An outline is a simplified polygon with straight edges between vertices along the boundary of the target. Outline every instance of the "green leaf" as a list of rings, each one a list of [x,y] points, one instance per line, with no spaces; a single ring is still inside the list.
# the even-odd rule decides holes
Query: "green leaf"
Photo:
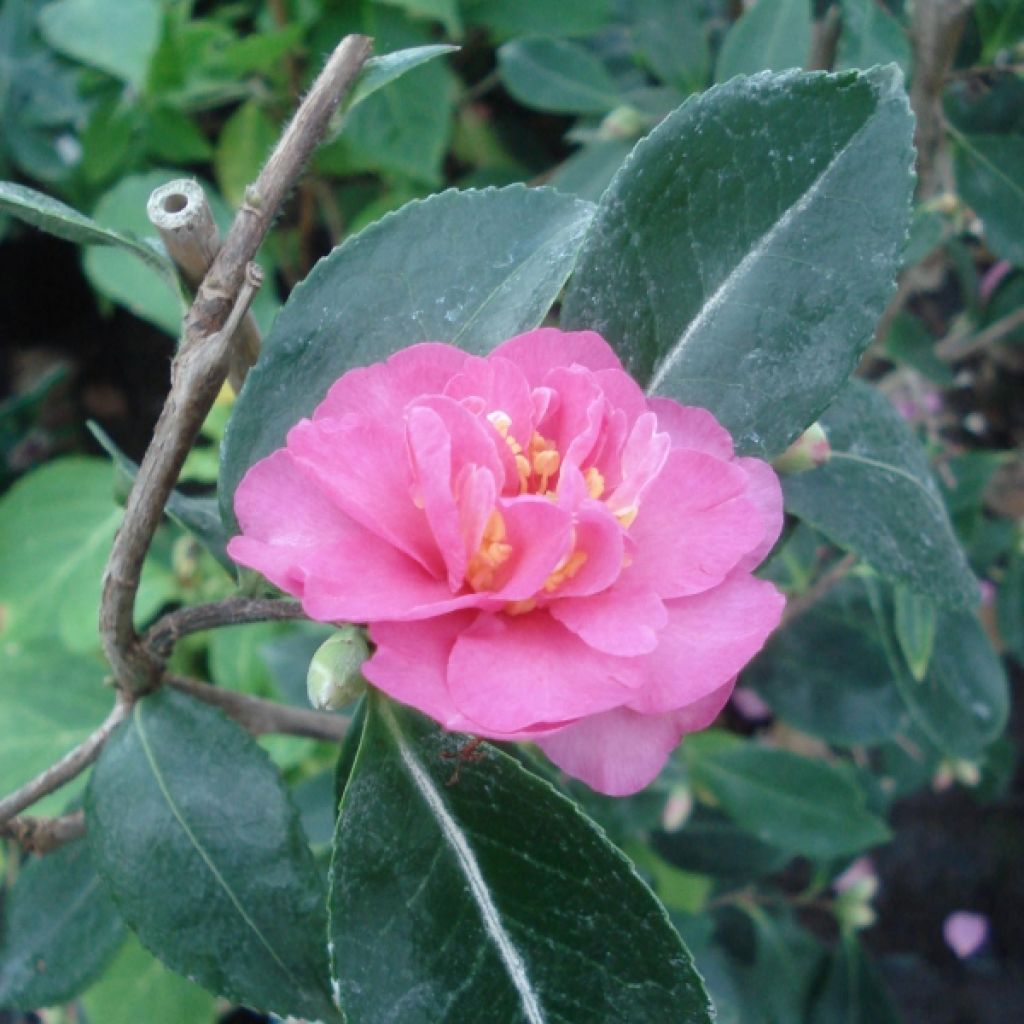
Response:
[[[753,74],[764,70],[777,71],[803,67],[810,53],[811,35],[811,8],[808,0],[760,0],[748,9],[728,31],[718,59],[715,78],[720,83],[738,75]]]
[[[135,940],[130,939],[98,983],[85,994],[81,1001],[91,1022],[98,1024],[138,1024],[142,1020],[148,1024],[212,1024],[217,1019],[215,999],[200,987],[167,969]]]
[[[402,1024],[434,1024],[480,1018],[537,1023],[549,1021],[709,1022],[708,1002],[691,960],[662,909],[628,862],[572,804],[496,748],[484,745],[482,760],[462,763],[454,783],[452,756],[466,740],[442,732],[425,720],[373,694],[363,739],[342,802],[331,875],[330,924],[334,969],[341,1005],[352,1021],[402,1020]]]
[[[838,545],[857,554],[883,577],[901,583],[942,604],[963,608],[976,606],[979,588],[952,528],[940,492],[932,476],[924,451],[907,425],[885,396],[864,382],[854,380],[822,418],[833,454],[825,465],[808,473],[789,476],[783,482],[787,510],[821,532]]]
[[[620,140],[599,140],[588,144],[576,152],[557,168],[550,178],[550,184],[561,192],[573,194],[589,201],[598,202],[631,150],[631,143]]]
[[[784,850],[814,858],[831,858],[851,854],[886,841],[890,834],[884,822],[864,809],[864,794],[837,767],[786,751],[747,745],[701,757],[692,763],[693,780],[711,792],[727,815],[765,842]]]
[[[842,0],[842,28],[839,40],[836,65],[838,69],[869,68],[876,65],[897,63],[905,74],[909,71],[911,59],[911,48],[907,34],[900,22],[876,0]]]
[[[462,32],[462,25],[458,7],[458,0],[374,0],[378,3],[382,3],[401,8],[411,17],[415,18],[420,17],[441,22],[444,26],[448,35],[458,37]]]
[[[906,310],[901,310],[893,319],[884,340],[885,355],[896,362],[911,367],[941,387],[953,387],[954,376],[949,366],[935,352],[935,339],[920,319]]]
[[[954,151],[956,179],[960,195],[983,221],[986,239],[996,254],[1018,265],[1024,265],[1024,135],[965,135],[950,127],[955,142]]]
[[[569,273],[594,207],[550,190],[512,186],[505,189],[446,193],[407,205],[346,241],[320,262],[292,294],[264,342],[260,360],[248,376],[231,418],[222,448],[220,492],[225,523],[233,523],[232,502],[235,489],[248,467],[284,443],[288,429],[317,406],[332,383],[347,370],[383,359],[402,347],[424,340],[447,341],[482,354],[502,340],[540,324]]]
[[[842,936],[836,949],[827,961],[807,1019],[810,1024],[901,1024],[902,1019],[876,970],[863,951],[855,935],[847,934]]]
[[[349,111],[383,87],[421,65],[449,53],[458,51],[459,47],[447,44],[431,44],[408,48],[369,59],[365,64],[348,103]]]
[[[221,131],[214,156],[214,168],[218,186],[228,202],[239,207],[243,202],[246,187],[255,181],[278,136],[277,128],[264,112],[260,103],[255,100],[250,100],[239,107],[226,122]]]
[[[937,610],[933,601],[902,585],[894,587],[894,616],[895,632],[899,645],[913,678],[919,682],[925,678],[934,646],[937,623]]]
[[[696,5],[669,0],[635,0],[633,28],[638,54],[660,81],[679,86],[688,92],[704,88],[710,67],[710,56],[707,37],[700,12]]]
[[[19,641],[57,634],[67,647],[78,652],[98,648],[98,617],[102,575],[112,541],[124,512],[113,501],[111,468],[101,459],[67,457],[53,461],[25,476],[0,499],[0,637]],[[156,568],[150,563],[144,571],[137,618],[143,622],[166,597],[166,587]]]
[[[3,649],[3,669],[0,673],[0,795],[6,795],[49,767],[85,739],[106,717],[112,706],[111,692],[104,687],[105,668],[97,659],[69,654],[52,643],[19,645],[5,639]],[[59,813],[69,796],[65,791],[33,805],[31,814]]]
[[[213,992],[256,1007],[328,1021],[339,1020],[330,995],[324,944],[323,887],[303,832],[280,777],[253,741],[217,710],[166,689],[136,703],[128,722],[108,741],[94,769],[87,795],[88,836],[96,866],[109,886],[122,915],[143,942],[171,968],[189,976]]]
[[[262,648],[288,631],[288,624],[279,622],[258,622],[217,629],[210,638],[209,657],[211,678],[215,684],[262,697],[274,697],[278,695],[272,674],[262,654]]]
[[[126,251],[157,273],[175,294],[178,290],[178,279],[173,265],[160,248],[127,234],[102,225],[61,202],[27,187],[8,182],[0,182],[0,212],[9,214],[45,232],[70,241],[85,245],[109,246]]]
[[[133,0],[127,4],[117,0],[56,0],[41,8],[39,22],[43,35],[54,48],[77,60],[102,70],[127,82],[140,91],[144,85],[150,62],[157,48],[163,19],[160,0]]]
[[[782,719],[801,730],[832,743],[845,745],[878,743],[903,730],[908,717],[874,619],[861,585],[856,580],[837,588],[783,630],[776,632],[760,655],[743,674],[744,683],[753,687]]]
[[[27,860],[20,866],[17,879],[4,899],[3,927],[0,936],[0,1007],[30,1010],[72,1000],[103,968],[123,939],[124,927],[91,862],[84,842],[75,842],[42,858]]]
[[[656,393],[710,409],[734,435],[740,452],[769,456],[780,453],[834,398],[855,366],[888,299],[906,234],[912,178],[911,117],[896,69],[857,74],[794,73],[738,79],[690,99],[639,143],[603,196],[563,304],[563,327],[596,329],[616,347],[631,373]]]
[[[558,113],[603,114],[617,107],[622,101],[617,85],[600,60],[580,44],[559,39],[525,39],[507,43],[498,49],[498,65],[503,83],[513,97],[528,107]]]
[[[608,22],[611,10],[611,0],[558,0],[557,4],[548,0],[517,0],[513,3],[503,0],[463,0],[462,6],[466,20],[486,27],[499,37],[562,36],[585,35],[595,32]]]
[[[1000,634],[1007,647],[1019,661],[1024,661],[1024,554],[1018,551],[1012,555],[997,593],[997,620]]]

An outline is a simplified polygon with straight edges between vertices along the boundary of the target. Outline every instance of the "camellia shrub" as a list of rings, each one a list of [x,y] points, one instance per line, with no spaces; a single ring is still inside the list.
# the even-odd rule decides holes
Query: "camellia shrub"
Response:
[[[11,858],[0,948],[0,1006],[24,1012],[79,1000],[89,1020],[213,1020],[214,997],[277,1016],[358,1024],[691,1022],[876,1021],[899,1019],[859,941],[876,882],[862,855],[888,841],[890,804],[941,770],[990,777],[1008,713],[1007,678],[977,615],[981,592],[917,433],[877,387],[853,376],[893,295],[911,228],[915,125],[900,67],[745,73],[741,38],[725,44],[723,81],[684,100],[633,143],[648,114],[595,87],[595,58],[578,43],[525,38],[502,45],[497,70],[520,101],[583,116],[589,111],[530,68],[573,67],[593,109],[620,127],[608,187],[460,187],[406,202],[346,237],[293,288],[262,337],[252,318],[265,277],[253,261],[272,221],[329,127],[357,150],[374,95],[450,51],[432,43],[370,58],[368,40],[352,34],[337,47],[253,183],[236,190],[239,212],[221,245],[201,186],[166,181],[148,203],[161,245],[115,228],[25,185],[0,182],[0,212],[145,272],[183,325],[164,413],[138,466],[96,429],[112,461],[67,456],[24,475],[0,501],[0,707],[25,741],[0,751],[0,827],[33,857]],[[588,140],[563,176],[608,158],[607,139]],[[178,487],[183,467],[200,483],[217,444],[216,490]],[[691,91],[650,36],[655,74]],[[751,34],[769,5],[763,0],[733,28]],[[773,714],[789,729],[766,736],[750,725]],[[827,929],[805,928],[806,908],[827,914]],[[51,33],[72,0],[47,7]]]

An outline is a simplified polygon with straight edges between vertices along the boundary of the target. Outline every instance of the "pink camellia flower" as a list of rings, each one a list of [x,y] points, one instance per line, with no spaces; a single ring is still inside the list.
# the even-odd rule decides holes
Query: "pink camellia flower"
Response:
[[[494,739],[535,741],[561,769],[605,793],[624,796],[652,781],[683,734],[710,725],[728,698],[737,675],[777,624],[785,601],[773,586],[750,575],[778,538],[782,520],[781,492],[774,471],[761,460],[735,457],[730,436],[708,411],[644,395],[607,343],[595,333],[540,329],[510,339],[483,358],[441,343],[422,343],[339,378],[312,416],[292,427],[285,446],[251,467],[236,492],[235,509],[243,533],[229,543],[230,556],[300,599],[309,617],[326,622],[366,622],[377,650],[364,667],[365,678],[395,699],[419,709],[449,729]]]

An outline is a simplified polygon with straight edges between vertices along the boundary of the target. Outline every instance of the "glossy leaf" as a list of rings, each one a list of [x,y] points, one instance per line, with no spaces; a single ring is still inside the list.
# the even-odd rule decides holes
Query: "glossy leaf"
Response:
[[[862,381],[853,381],[821,419],[833,450],[830,462],[811,472],[787,477],[783,483],[787,510],[845,549],[855,552],[883,577],[901,583],[941,604],[962,608],[976,606],[979,588],[952,528],[939,488],[934,480],[923,449],[901,416],[881,393]]]
[[[124,937],[124,926],[89,858],[85,843],[78,841],[40,858],[23,861],[19,869],[17,879],[4,898],[2,929],[0,933],[0,1007],[30,1010],[65,1002],[77,995],[105,967]]]
[[[333,861],[330,906],[333,966],[341,1004],[352,1024],[401,1019],[402,1024],[436,1024],[480,1018],[541,1024],[557,1021],[709,1022],[707,998],[688,954],[660,906],[626,860],[572,804],[500,751],[484,745],[481,761],[463,761],[453,782],[456,762],[442,755],[458,752],[466,738],[446,734],[417,715],[375,696],[342,805]]]
[[[862,587],[855,581],[834,591],[770,639],[763,652],[743,675],[744,683],[753,687],[783,720],[801,730],[830,742],[845,745],[879,743],[905,728],[908,717],[874,619]]]
[[[822,761],[814,760],[786,751],[745,744],[696,759],[691,766],[695,782],[709,790],[732,819],[770,845],[813,858],[832,858],[854,853],[888,840],[890,834],[884,822],[866,810],[863,793],[838,769]]]
[[[128,722],[109,740],[93,772],[87,796],[88,835],[96,866],[110,887],[121,914],[144,943],[174,970],[192,977],[211,991],[256,1007],[328,1021],[339,1020],[330,996],[324,943],[323,888],[307,843],[280,777],[251,739],[217,710],[166,689],[136,703]]]
[[[503,83],[513,97],[528,107],[558,113],[603,114],[615,108],[621,102],[618,87],[599,59],[580,44],[566,40],[548,39],[525,39],[507,43],[498,50],[498,65]]]
[[[124,232],[114,230],[95,221],[56,199],[24,186],[9,182],[0,182],[0,212],[9,214],[39,229],[63,239],[81,244],[111,246],[128,252],[158,273],[174,293],[178,288],[176,272],[172,263],[161,250]]]
[[[133,938],[127,942],[98,983],[85,994],[81,1001],[93,1024],[174,1024],[212,1024],[217,1019],[215,998],[200,987],[167,969]]]
[[[1024,135],[966,135],[954,132],[955,167],[958,190],[964,200],[982,218],[986,239],[996,254],[1020,266],[1024,266]]]
[[[104,685],[106,670],[100,660],[63,651],[50,641],[20,645],[5,639],[0,677],[0,795],[8,794],[53,764],[86,738],[104,719],[112,708],[112,694]],[[65,792],[46,798],[32,807],[32,814],[59,813],[69,795]]]
[[[811,7],[808,0],[760,0],[749,8],[729,30],[719,55],[716,71],[716,81],[723,82],[737,75],[753,74],[765,70],[776,71],[804,67],[810,51],[811,35]]]
[[[354,88],[347,106],[349,111],[382,88],[417,67],[444,55],[459,50],[457,46],[446,44],[429,44],[408,48],[371,58],[365,64],[359,79]]]
[[[39,15],[40,28],[47,41],[56,49],[77,60],[105,71],[141,90],[158,43],[161,30],[162,14],[160,0],[134,0],[126,4],[118,0],[56,0],[42,8]]]
[[[284,443],[287,430],[316,407],[332,383],[348,369],[383,359],[398,349],[425,340],[452,342],[475,352],[485,352],[504,339],[540,324],[570,271],[594,207],[549,190],[513,186],[505,189],[446,193],[405,206],[346,241],[321,262],[295,290],[264,341],[263,352],[238,399],[222,448],[220,492],[225,523],[233,522],[231,503],[236,485],[250,465]]]
[[[101,459],[69,457],[56,460],[25,476],[0,499],[0,636],[19,641],[57,634],[65,646],[78,652],[99,647],[98,616],[102,575],[112,541],[123,514],[113,500],[111,468]],[[166,582],[156,565],[144,570],[137,618],[143,621],[167,598]]]
[[[859,74],[792,73],[741,78],[690,99],[639,143],[602,198],[563,303],[563,327],[596,329],[618,349],[630,371],[654,392],[710,409],[732,431],[741,452],[771,456],[780,453],[832,400],[851,373],[890,294],[906,233],[912,182],[911,117],[897,70],[890,68]]]

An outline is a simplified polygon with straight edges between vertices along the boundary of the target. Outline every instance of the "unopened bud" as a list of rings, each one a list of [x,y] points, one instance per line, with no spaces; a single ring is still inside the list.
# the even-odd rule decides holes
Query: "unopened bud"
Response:
[[[352,702],[365,690],[366,684],[360,669],[369,656],[368,646],[362,631],[357,626],[345,625],[320,646],[310,663],[307,675],[307,692],[312,706],[322,710],[336,710]]]
[[[599,131],[600,138],[606,140],[627,140],[636,138],[643,134],[649,125],[646,117],[634,107],[628,105],[624,105],[614,109],[602,120]]]
[[[693,799],[689,788],[684,786],[675,786],[670,792],[662,811],[661,820],[661,825],[664,831],[669,832],[678,831],[688,819],[693,809]]]
[[[773,466],[779,473],[790,474],[801,473],[821,466],[827,462],[831,456],[831,448],[824,428],[818,423],[814,423],[802,433],[785,452],[774,461]]]

